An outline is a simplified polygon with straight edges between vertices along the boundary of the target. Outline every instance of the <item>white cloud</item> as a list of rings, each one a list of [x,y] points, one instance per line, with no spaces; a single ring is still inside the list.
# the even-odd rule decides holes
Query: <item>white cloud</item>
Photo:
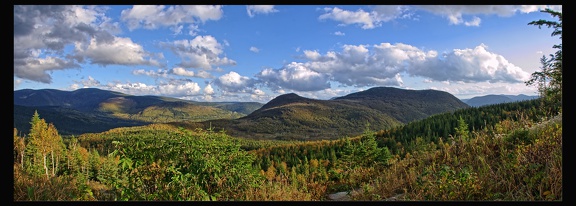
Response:
[[[162,27],[169,27],[176,33],[180,33],[182,28],[183,24],[195,25],[189,28],[190,30],[189,34],[195,34],[197,27],[197,22],[198,20],[203,23],[209,20],[219,20],[223,15],[222,6],[206,5],[177,5],[173,6],[155,5],[135,5],[130,9],[126,9],[121,12],[121,19],[127,23],[129,30],[132,30],[140,28],[149,29],[156,29]]]
[[[266,69],[257,74],[256,77],[260,80],[267,86],[273,90],[288,89],[299,91],[314,91],[323,89],[330,88],[330,85],[328,81],[328,76],[311,70],[307,68],[304,64],[300,63],[293,62],[280,69]]]
[[[156,60],[149,57],[153,55],[145,51],[142,46],[133,42],[130,38],[114,37],[112,41],[107,43],[100,43],[96,42],[96,39],[92,39],[88,45],[76,44],[75,51],[77,56],[90,59],[92,64],[107,65],[113,64],[124,65],[145,65],[160,66],[160,63]]]
[[[44,83],[52,83],[52,77],[48,72],[55,70],[61,70],[75,68],[79,68],[81,66],[72,61],[55,57],[51,57],[41,58],[35,56],[22,59],[14,59],[14,75],[20,78],[27,79]]]
[[[352,11],[344,10],[336,7],[334,8],[325,8],[324,11],[328,12],[319,16],[319,19],[322,20],[329,19],[341,22],[345,25],[354,24],[362,24],[362,29],[371,29],[377,27],[381,23],[377,20],[377,16],[376,12],[367,12],[361,9],[356,11]]]
[[[194,77],[195,75],[196,74],[192,71],[187,70],[181,67],[177,67],[175,68],[174,68],[170,71],[174,74],[182,76]]]
[[[345,33],[338,31],[337,31],[332,34],[339,36],[344,36],[345,34]]]
[[[197,95],[199,94],[201,89],[200,89],[199,85],[195,82],[184,82],[182,83],[178,82],[176,83],[169,83],[158,85],[157,88],[159,94],[171,96],[190,96]]]
[[[214,91],[211,85],[209,83],[204,89],[204,94],[209,95],[213,95],[214,93]]]
[[[246,6],[247,12],[247,13],[251,18],[255,16],[257,14],[267,14],[277,12],[279,11],[273,8],[275,7],[272,5],[248,5],[250,6]]]
[[[81,88],[95,88],[103,86],[99,81],[90,76],[89,75],[87,79],[82,78],[82,80],[78,81],[73,81],[76,83],[73,83],[70,87],[71,90],[75,90]]]
[[[504,82],[517,83],[526,81],[531,74],[508,62],[503,56],[487,51],[485,45],[481,44],[473,49],[454,49],[453,52],[449,53],[441,60],[436,58],[410,62],[410,66],[407,72],[411,74],[427,77],[439,81],[443,81],[447,80],[451,81],[476,82]]]
[[[322,91],[331,88],[331,82],[358,88],[376,86],[400,86],[404,85],[403,75],[423,77],[427,84],[444,83],[449,86],[453,83],[522,83],[529,78],[530,74],[509,62],[502,56],[487,50],[487,46],[482,44],[472,49],[457,49],[439,56],[437,51],[431,50],[426,51],[410,45],[399,43],[393,44],[385,43],[374,45],[343,45],[341,51],[330,51],[322,54],[316,50],[304,50],[302,56],[303,62],[291,62],[278,69],[269,68],[261,70],[253,79],[240,75],[235,72],[230,72],[215,80],[214,84],[224,91],[229,92],[255,92],[254,88],[256,84],[264,86],[277,93],[293,91],[304,92]]]
[[[138,82],[134,83],[108,83],[104,89],[115,91],[127,94],[136,95],[148,95],[167,96],[179,98],[188,98],[192,96],[197,96],[201,95],[201,90],[198,84],[194,82],[187,80],[181,80],[176,79],[166,82],[162,82],[157,85],[147,85],[147,84]]]
[[[100,81],[97,80],[90,76],[88,76],[88,78],[84,80],[80,81],[81,82],[79,83],[83,85],[83,88],[94,87],[99,87],[101,85]]]
[[[196,77],[207,79],[209,78],[213,78],[213,77],[210,73],[203,70],[201,70],[197,72],[195,76]]]
[[[258,53],[259,51],[259,49],[253,46],[252,47],[251,46],[249,50],[255,53]]]
[[[402,75],[417,76],[424,77],[428,81],[465,82],[469,83],[480,82],[503,82],[516,83],[523,82],[529,77],[529,73],[510,63],[502,56],[488,51],[486,46],[482,44],[472,49],[456,49],[440,58],[437,51],[432,50],[426,51],[410,45],[400,43],[394,44],[382,43],[378,45],[344,45],[340,52],[330,51],[323,55],[316,51],[305,50],[303,58],[308,61],[300,63],[293,62],[279,69],[265,69],[256,75],[260,82],[275,91],[286,89],[298,91],[319,91],[330,87],[329,82],[333,81],[348,86],[362,87],[373,86],[400,86],[404,84]]]
[[[225,74],[214,80],[214,84],[224,91],[231,92],[243,92],[252,91],[253,86],[254,88],[255,81],[249,77],[243,76],[233,71],[230,72],[226,74]]]
[[[479,26],[481,22],[481,19],[475,16],[474,18],[473,16],[473,20],[465,22],[463,23],[467,26]]]
[[[478,16],[474,16],[469,20],[465,20],[463,16],[474,15],[496,15],[504,17],[511,16],[518,12],[525,13],[536,12],[548,8],[558,11],[562,11],[562,5],[412,5],[408,6],[392,5],[379,5],[377,6],[367,7],[366,10],[360,9],[353,11],[341,9],[337,7],[331,8],[324,8],[325,13],[319,16],[320,20],[330,19],[339,22],[343,25],[357,24],[362,25],[362,29],[372,29],[381,26],[383,22],[388,22],[397,19],[416,19],[415,10],[423,10],[433,14],[446,17],[450,24],[458,25],[462,24],[468,26],[480,26],[481,20]]]
[[[362,25],[361,29],[372,29],[381,26],[382,22],[387,22],[395,19],[406,18],[410,18],[412,14],[407,6],[388,5],[374,6],[371,11],[364,11],[363,9],[359,9],[355,11],[344,10],[337,7],[331,8],[324,8],[325,13],[319,16],[319,20],[323,20],[328,19],[340,22],[343,25],[358,24]]]
[[[168,75],[171,74],[179,76],[192,77],[204,78],[204,79],[208,78],[212,78],[211,74],[203,70],[201,70],[197,72],[191,71],[181,67],[176,67],[168,70],[160,69],[155,70],[157,71],[151,70],[147,71],[143,69],[134,70],[133,69],[132,74],[137,75],[144,75],[156,78],[160,77],[164,78],[168,78]]]
[[[444,16],[448,19],[450,24],[458,25],[463,24],[467,26],[479,26],[480,22],[480,18],[475,16],[473,18],[471,21],[465,21],[463,18],[464,15],[497,15],[502,17],[506,17],[511,16],[518,12],[525,13],[536,12],[543,9],[548,8],[559,8],[557,7],[552,7],[545,5],[423,5],[419,6],[414,6],[415,8],[424,10],[432,13],[437,15]]]
[[[79,6],[57,5],[48,6],[44,5],[16,5],[14,8],[14,75],[20,78],[45,83],[51,83],[52,80],[50,72],[56,70],[61,70],[77,68],[81,68],[78,63],[82,63],[85,57],[65,50],[66,46],[77,44],[88,45],[92,40],[99,44],[107,44],[113,42],[115,37],[112,35],[118,32],[119,28],[117,23],[111,22],[110,18],[105,16],[106,7],[92,6]]]
[[[182,58],[182,62],[177,65],[185,68],[200,68],[206,70],[211,70],[213,66],[230,65],[234,65],[237,63],[233,60],[229,59],[226,57],[220,57],[221,54],[223,54],[223,49],[221,44],[213,37],[208,35],[209,36],[197,36],[191,40],[177,40],[173,42],[169,43],[162,43],[162,45],[169,48],[177,55]]]

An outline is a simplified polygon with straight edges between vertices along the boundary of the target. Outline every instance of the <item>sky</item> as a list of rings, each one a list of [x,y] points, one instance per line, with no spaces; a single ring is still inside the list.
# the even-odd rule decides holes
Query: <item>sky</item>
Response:
[[[37,5],[14,5],[14,90],[27,89],[56,89],[70,91],[82,88],[96,88],[120,92],[127,94],[165,96],[197,101],[221,102],[236,101],[265,103],[282,94],[291,93],[314,99],[328,99],[380,86],[417,90],[433,89],[447,92],[461,99],[491,94],[524,95],[537,95],[537,87],[524,84],[533,72],[541,70],[540,58],[555,53],[553,45],[562,43],[558,36],[551,36],[553,28],[533,26],[527,23],[541,19],[559,21],[549,14],[541,11],[547,8],[562,12],[562,5],[304,5]]]

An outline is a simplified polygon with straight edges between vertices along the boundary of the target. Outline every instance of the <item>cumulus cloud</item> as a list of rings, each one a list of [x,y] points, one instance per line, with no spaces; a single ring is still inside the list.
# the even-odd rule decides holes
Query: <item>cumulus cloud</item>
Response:
[[[87,77],[89,78],[80,81],[79,83],[83,85],[83,88],[93,87],[97,87],[101,85],[100,81],[97,80],[90,76]]]
[[[212,95],[214,94],[214,90],[210,84],[208,84],[204,89],[204,94],[208,95]]]
[[[480,17],[475,16],[469,21],[464,20],[464,15],[496,15],[500,16],[505,17],[511,16],[518,12],[525,13],[536,12],[543,9],[548,8],[554,8],[558,9],[559,8],[554,6],[540,5],[421,5],[417,6],[413,6],[417,9],[420,9],[438,15],[446,17],[449,21],[450,24],[458,25],[463,24],[467,26],[479,26],[480,22]]]
[[[265,69],[256,75],[257,78],[262,81],[265,85],[274,90],[289,89],[299,91],[314,91],[323,89],[330,88],[330,85],[328,81],[329,77],[328,75],[316,72],[307,68],[304,64],[300,63],[293,62],[280,69]]]
[[[24,58],[14,59],[14,75],[20,78],[27,79],[43,83],[52,83],[52,78],[49,72],[56,70],[60,70],[76,68],[80,68],[80,65],[79,65],[73,61],[56,57],[52,57],[40,58],[35,55],[28,57]]]
[[[153,70],[149,70],[147,71],[143,69],[139,69],[137,70],[133,70],[132,73],[134,75],[144,75],[156,78],[160,77],[165,78],[169,77],[168,76],[168,70],[159,69],[155,71]]]
[[[435,81],[440,82],[462,82],[471,83],[486,82],[495,83],[499,82],[516,83],[521,83],[528,79],[530,74],[509,62],[502,56],[487,50],[487,46],[482,44],[474,48],[456,49],[450,52],[440,55],[434,50],[425,51],[410,45],[399,43],[394,44],[386,43],[375,45],[343,45],[341,52],[331,51],[321,54],[317,51],[305,50],[301,57],[307,61],[298,63],[294,62],[288,64],[279,69],[264,69],[255,76],[260,83],[277,92],[282,90],[305,91],[318,91],[330,88],[330,82],[335,82],[347,86],[361,87],[378,86],[403,86],[402,75],[417,76],[425,78],[429,82]]]
[[[209,20],[219,20],[222,16],[223,13],[222,6],[216,5],[177,5],[173,6],[155,5],[134,5],[132,8],[121,11],[121,20],[127,23],[129,31],[140,28],[149,29],[156,29],[162,27],[169,27],[177,34],[181,32],[184,24],[194,25],[189,28],[191,34],[195,34],[197,29],[197,20],[203,23]]]
[[[165,95],[176,96],[191,96],[200,94],[200,90],[201,90],[197,82],[171,82],[169,83],[161,84],[157,86],[157,91],[158,89],[159,94]]]
[[[209,73],[203,70],[201,70],[197,72],[191,71],[181,67],[177,67],[170,70],[170,73],[173,74],[181,76],[191,77],[208,78],[212,78],[212,75]]]
[[[194,77],[195,75],[196,74],[192,71],[187,70],[181,67],[176,67],[171,70],[171,73],[182,76]]]
[[[322,20],[329,19],[337,21],[342,22],[343,25],[356,24],[362,24],[362,29],[370,29],[374,28],[379,25],[380,22],[376,20],[376,12],[367,12],[361,9],[356,11],[352,11],[344,10],[336,7],[334,8],[325,8],[324,11],[328,12],[319,16],[319,19]]]
[[[274,5],[250,5],[246,7],[248,15],[252,18],[253,17],[257,14],[265,14],[277,12],[279,11],[274,8]]]
[[[73,81],[76,83],[73,83],[70,87],[71,90],[74,90],[82,88],[94,88],[103,86],[99,81],[90,76],[88,76],[86,80],[83,76],[81,79],[83,80],[77,81]]]
[[[336,7],[323,9],[325,13],[319,16],[319,20],[333,20],[341,23],[340,25],[360,24],[362,29],[372,29],[381,26],[383,22],[388,22],[397,19],[417,19],[414,11],[421,10],[437,15],[443,16],[449,20],[449,24],[471,26],[479,26],[481,22],[480,18],[474,15],[496,15],[504,17],[511,16],[518,12],[523,13],[537,12],[546,8],[550,8],[557,11],[562,11],[562,5],[420,5],[408,6],[386,5],[378,5],[380,6],[367,7],[366,10],[360,9],[354,11],[346,10]],[[472,15],[470,19],[463,17]]]
[[[219,57],[223,52],[222,45],[213,37],[208,35],[209,36],[197,36],[191,40],[177,40],[173,42],[165,42],[160,44],[164,46],[170,48],[172,52],[179,56],[183,61],[177,65],[186,68],[198,68],[206,70],[211,70],[212,66],[231,65],[236,65],[236,62],[226,57]]]
[[[526,81],[531,75],[527,72],[507,61],[503,56],[490,52],[486,50],[487,46],[482,44],[472,49],[455,49],[451,52],[444,55],[442,59],[436,58],[418,62],[412,62],[410,67],[407,71],[411,74],[427,77],[439,81],[450,81],[477,82],[499,82],[520,83]]]
[[[368,11],[361,9],[356,10],[358,11],[352,11],[341,9],[337,7],[331,8],[324,8],[325,13],[318,17],[319,20],[325,20],[327,19],[336,21],[341,23],[341,25],[360,24],[362,29],[372,29],[381,26],[382,22],[387,22],[395,19],[402,18],[410,18],[412,15],[409,10],[407,6],[383,5],[381,6],[377,6]]]
[[[97,43],[95,39],[92,39],[88,45],[76,44],[75,51],[77,56],[90,59],[91,63],[105,66],[110,64],[125,65],[143,65],[160,66],[160,63],[156,60],[150,57],[154,55],[145,51],[142,46],[135,43],[130,38],[114,37],[112,41],[107,43]]]
[[[14,75],[20,78],[45,83],[52,83],[51,71],[68,69],[81,68],[80,64],[88,60],[92,63],[102,65],[114,64],[127,65],[159,65],[159,63],[139,45],[126,38],[120,38],[113,36],[121,31],[117,22],[113,22],[105,14],[107,7],[95,6],[65,5],[15,5],[14,10]],[[125,52],[130,58],[120,58],[119,52]],[[65,50],[65,46],[74,46],[74,51]]]
[[[138,82],[134,83],[108,83],[105,87],[105,89],[133,95],[150,95],[169,96],[178,98],[183,97],[197,96],[201,94],[201,89],[198,83],[189,80],[181,79],[173,79],[167,82],[162,82],[157,85],[147,85],[147,84]]]
[[[259,49],[253,46],[249,48],[249,50],[255,53],[258,53],[259,51]]]
[[[209,72],[202,70],[201,70],[197,72],[195,76],[196,77],[202,78],[204,79],[213,78],[212,74],[209,73]]]
[[[248,92],[252,91],[256,82],[255,80],[245,76],[241,76],[241,75],[233,71],[228,72],[230,73],[225,74],[214,80],[214,84],[220,88],[222,90],[228,92]]]

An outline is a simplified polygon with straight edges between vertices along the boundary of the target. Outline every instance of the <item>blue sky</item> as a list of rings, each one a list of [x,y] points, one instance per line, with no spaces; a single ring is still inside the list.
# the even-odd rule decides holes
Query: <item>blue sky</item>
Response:
[[[255,101],[264,103],[279,95],[292,92],[308,98],[326,99],[379,86],[388,86],[406,89],[434,89],[448,92],[459,98],[468,98],[490,94],[536,95],[536,88],[524,83],[534,71],[540,70],[540,58],[556,52],[552,46],[561,43],[560,38],[551,36],[552,28],[527,25],[532,21],[542,19],[556,21],[550,14],[539,11],[545,8],[561,11],[562,5],[479,5],[433,5],[429,6],[407,5],[259,5],[255,6],[235,5],[146,5],[126,6],[114,5],[24,6],[14,5],[14,89],[49,89],[72,90],[83,88],[97,88],[116,91],[134,95],[150,95],[167,96],[198,101]]]

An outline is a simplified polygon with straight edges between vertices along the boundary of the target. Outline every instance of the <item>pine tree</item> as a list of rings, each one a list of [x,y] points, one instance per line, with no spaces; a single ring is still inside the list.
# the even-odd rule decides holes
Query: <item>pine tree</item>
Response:
[[[460,117],[458,121],[458,125],[455,129],[456,133],[456,136],[459,137],[464,140],[468,140],[469,136],[469,133],[468,126],[461,116]]]
[[[539,91],[546,101],[555,104],[561,105],[562,101],[562,43],[552,46],[558,50],[555,54],[551,54],[549,59],[544,56],[541,59],[542,71],[537,71],[532,74],[531,79],[524,83],[528,85],[536,85]],[[528,25],[535,25],[541,28],[542,26],[553,27],[554,29],[551,35],[554,36],[559,36],[559,39],[562,40],[562,12],[555,11],[550,9],[546,9],[541,12],[548,13],[554,17],[558,17],[558,21],[539,20],[528,23]]]

